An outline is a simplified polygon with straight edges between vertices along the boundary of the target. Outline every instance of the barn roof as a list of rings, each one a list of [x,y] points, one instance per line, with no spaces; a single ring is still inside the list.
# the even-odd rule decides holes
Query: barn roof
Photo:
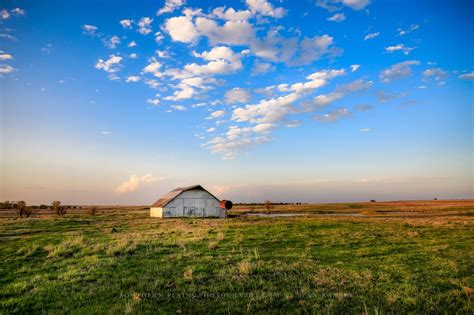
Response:
[[[153,202],[152,207],[163,207],[165,206],[182,193],[186,191],[198,189],[198,190],[202,190],[207,192],[212,196],[218,200],[220,200],[200,185],[191,185],[193,186],[184,187],[180,187],[176,188],[169,192],[161,198],[154,203]]]

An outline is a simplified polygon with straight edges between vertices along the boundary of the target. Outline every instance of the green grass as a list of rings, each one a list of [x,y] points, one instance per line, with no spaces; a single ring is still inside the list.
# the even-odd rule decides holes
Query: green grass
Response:
[[[279,312],[302,313],[474,313],[468,290],[474,287],[474,230],[471,221],[444,221],[438,224],[417,224],[403,220],[374,220],[354,218],[296,217],[277,218],[185,219],[162,220],[151,217],[143,210],[127,210],[127,212],[112,212],[92,218],[85,215],[75,215],[60,219],[51,218],[15,220],[7,218],[0,220],[0,313],[60,312],[83,313],[256,313]],[[345,208],[359,209],[351,204]]]

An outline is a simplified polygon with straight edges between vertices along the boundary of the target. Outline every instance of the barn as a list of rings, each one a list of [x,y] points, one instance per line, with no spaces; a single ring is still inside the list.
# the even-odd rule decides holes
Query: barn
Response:
[[[194,185],[187,187],[181,187],[174,189],[158,200],[151,206],[150,213],[150,217],[226,217],[227,211],[232,208],[232,201],[224,200],[221,201],[200,185]]]

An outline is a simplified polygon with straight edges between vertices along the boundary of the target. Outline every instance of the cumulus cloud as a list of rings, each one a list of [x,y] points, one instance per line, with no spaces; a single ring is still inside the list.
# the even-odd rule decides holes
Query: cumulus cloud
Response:
[[[399,36],[402,36],[407,34],[418,29],[419,29],[419,25],[415,24],[413,24],[407,29],[398,28],[397,31]]]
[[[264,74],[266,73],[275,71],[276,68],[272,64],[258,61],[255,61],[254,65],[252,69],[251,75],[255,76],[258,75]]]
[[[9,11],[5,9],[1,10],[0,13],[0,20],[4,20],[8,19],[12,16],[24,16],[25,14],[25,10],[20,8],[14,8]]]
[[[181,16],[179,17],[174,17],[167,19],[165,23],[164,28],[168,33],[171,37],[173,41],[177,41],[181,42],[190,43],[196,40],[200,36],[194,25],[192,21],[192,17],[186,16]]]
[[[233,88],[225,93],[225,99],[227,103],[231,104],[240,103],[244,103],[250,101],[251,96],[248,90],[241,88]]]
[[[351,68],[351,72],[354,72],[358,70],[360,66],[359,64],[354,64],[350,66]]]
[[[464,80],[474,80],[474,72],[470,72],[470,73],[461,74],[459,77],[459,79]]]
[[[151,28],[151,24],[153,21],[154,20],[149,17],[143,17],[139,20],[138,25],[139,28],[138,31],[140,34],[146,35],[152,32]]]
[[[338,108],[334,110],[325,114],[317,115],[314,118],[315,120],[328,123],[332,122],[336,122],[342,118],[349,116],[350,114],[349,110],[346,108]]]
[[[235,109],[232,116],[232,120],[239,122],[264,123],[274,123],[281,120],[290,114],[297,112],[294,103],[306,94],[312,92],[316,89],[326,85],[330,79],[345,74],[345,70],[341,69],[339,70],[324,70],[316,72],[306,77],[307,81],[291,84],[283,84],[278,86],[278,89],[282,92],[287,92],[288,94],[267,99],[262,100],[258,103]]]
[[[104,41],[105,46],[112,49],[115,49],[121,42],[120,38],[117,36],[115,35],[110,38]]]
[[[337,22],[341,22],[345,20],[346,18],[346,16],[342,13],[337,13],[335,14],[331,17],[327,19],[328,21]]]
[[[390,53],[397,51],[399,51],[403,52],[403,54],[407,55],[415,48],[407,47],[403,44],[397,44],[399,45],[390,46],[386,47],[385,50]]]
[[[157,16],[167,13],[170,13],[174,11],[180,7],[184,5],[185,5],[186,1],[184,0],[166,0],[164,7],[158,10],[157,12]]]
[[[129,19],[125,19],[120,21],[119,20],[120,25],[124,28],[127,29],[131,29],[132,27],[133,20]]]
[[[380,34],[380,32],[373,32],[375,33],[370,33],[366,35],[365,34],[364,41],[378,37]]]
[[[112,135],[112,132],[107,130],[105,130],[100,132],[102,133],[100,134],[105,135]]]
[[[132,48],[132,47],[136,47],[137,45],[135,41],[131,41],[127,46],[127,47]]]
[[[181,105],[171,105],[172,108],[179,111],[186,111],[187,109],[187,108]]]
[[[82,26],[82,28],[85,34],[90,35],[95,35],[97,30],[98,30],[98,27],[97,27],[93,25],[90,25],[86,24]]]
[[[249,21],[245,20],[231,20],[225,21],[223,25],[208,15],[204,17],[202,13],[187,10],[183,16],[175,17],[166,20],[164,29],[171,37],[173,41],[192,43],[196,42],[200,36],[204,36],[210,41],[211,45],[221,44],[226,45],[248,46],[253,54],[258,57],[276,62],[285,62],[286,64],[295,66],[308,64],[325,56],[337,56],[341,51],[334,46],[334,40],[331,36],[327,35],[316,36],[312,38],[305,38],[301,40],[297,37],[291,38],[285,38],[278,33],[279,28],[271,28],[263,38],[257,37],[257,32]]]
[[[226,111],[222,110],[217,110],[219,111],[215,111],[210,114],[209,118],[214,119],[222,117],[226,114]]]
[[[247,149],[256,145],[269,142],[273,140],[269,135],[270,130],[276,127],[271,124],[259,124],[252,127],[246,127],[230,126],[224,135],[217,136],[204,144],[203,146],[207,148],[214,153],[221,154],[224,160],[228,160],[235,159],[238,155],[238,154]]]
[[[391,82],[391,81],[401,79],[410,76],[412,73],[412,66],[415,66],[420,64],[420,62],[416,60],[408,60],[410,61],[406,61],[395,64],[385,69],[380,73],[379,77],[382,82],[386,83]]]
[[[213,10],[212,13],[215,17],[226,21],[232,21],[247,20],[254,16],[252,12],[248,10],[236,11],[235,9],[231,8],[225,9],[225,7],[218,7]]]
[[[136,82],[140,81],[140,76],[128,76],[126,80],[126,82]]]
[[[440,68],[429,68],[431,69],[427,69],[422,72],[424,82],[425,81],[432,79],[436,81],[440,81],[444,80],[448,77],[448,73]]]
[[[372,81],[366,81],[359,79],[343,85],[338,86],[333,92],[326,94],[321,94],[315,97],[312,102],[308,102],[304,103],[303,108],[309,111],[313,111],[315,106],[317,107],[326,106],[342,98],[351,93],[352,93],[368,89],[368,88],[372,87],[373,83]]]
[[[147,102],[148,103],[154,106],[156,106],[160,104],[160,100],[158,99],[148,99]]]
[[[3,51],[0,51],[0,61],[9,60],[13,59],[13,56],[12,55],[7,53]]]
[[[95,66],[96,69],[101,69],[109,73],[114,73],[119,71],[121,67],[120,63],[123,58],[119,56],[114,55],[110,55],[108,60],[99,59]]]
[[[250,11],[260,14],[263,16],[269,16],[275,18],[281,18],[286,14],[286,10],[285,9],[280,7],[276,8],[270,3],[268,1],[264,0],[246,0],[246,3]]]
[[[129,179],[120,184],[114,191],[117,193],[124,193],[136,191],[140,186],[164,179],[164,177],[154,177],[150,174],[148,174],[141,177],[139,177],[135,175],[131,175]]]
[[[12,66],[4,64],[0,64],[0,75],[11,73],[15,71],[15,67],[14,69]]]
[[[331,12],[335,11],[340,10],[345,6],[347,6],[355,10],[360,10],[366,7],[371,2],[368,0],[316,0],[316,5],[325,9]]]

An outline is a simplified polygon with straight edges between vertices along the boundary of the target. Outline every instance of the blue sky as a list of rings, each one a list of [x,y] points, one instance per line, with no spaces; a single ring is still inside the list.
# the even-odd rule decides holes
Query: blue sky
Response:
[[[249,0],[243,1],[175,1],[4,1],[0,7],[1,181],[0,199],[23,200],[36,203],[59,199],[69,203],[147,204],[175,186],[202,184],[220,196],[239,202],[263,200],[317,202],[393,199],[473,198],[473,46],[473,4],[469,1],[383,1],[354,0],[282,1]]]

